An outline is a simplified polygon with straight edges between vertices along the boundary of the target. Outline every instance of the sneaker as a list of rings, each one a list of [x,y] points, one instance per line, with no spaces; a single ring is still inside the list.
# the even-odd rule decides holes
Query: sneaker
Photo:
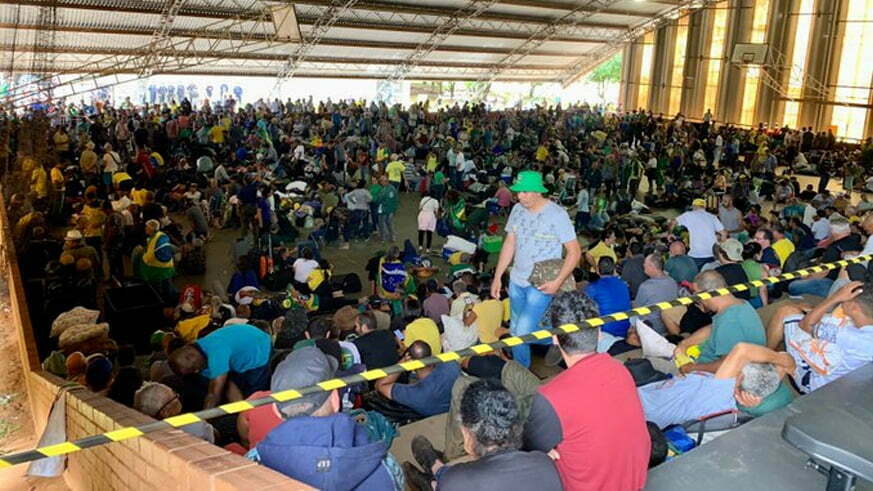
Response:
[[[434,463],[438,460],[445,462],[445,458],[443,454],[435,450],[431,442],[425,437],[421,435],[417,435],[411,442],[411,448],[414,458],[429,476],[431,474]]]
[[[406,483],[408,488],[414,491],[432,491],[433,487],[431,483],[433,478],[423,472],[410,462],[406,461],[402,465],[403,470],[406,477]]]

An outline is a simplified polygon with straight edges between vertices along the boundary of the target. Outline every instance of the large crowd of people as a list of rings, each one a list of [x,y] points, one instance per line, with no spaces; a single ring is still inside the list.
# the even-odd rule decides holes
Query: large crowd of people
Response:
[[[861,263],[595,327],[579,327],[583,320],[873,252],[873,140],[852,146],[810,129],[746,129],[636,111],[610,112],[589,105],[492,111],[479,104],[438,108],[358,102],[263,101],[241,106],[231,99],[195,107],[189,102],[137,106],[130,101],[60,104],[41,111],[3,114],[16,177],[6,210],[47,370],[158,419],[268,394],[548,328],[569,328],[560,335],[335,389],[184,427],[186,431],[320,489],[617,489],[643,489],[648,469],[681,452],[664,434],[669,428],[727,410],[758,417],[873,360],[873,274]],[[411,441],[415,462],[398,462],[389,450],[398,430],[411,421],[448,413],[443,450],[421,435]],[[334,268],[330,259],[356,242],[370,242],[365,280]],[[234,274],[227,284],[204,284],[207,252],[225,257]],[[414,217],[418,236],[401,236],[396,217]],[[210,247],[220,233],[236,237],[229,253]],[[818,178],[818,185],[801,186],[802,173]],[[776,301],[775,312],[765,322],[761,309]],[[842,178],[841,193],[832,193],[829,183]]]

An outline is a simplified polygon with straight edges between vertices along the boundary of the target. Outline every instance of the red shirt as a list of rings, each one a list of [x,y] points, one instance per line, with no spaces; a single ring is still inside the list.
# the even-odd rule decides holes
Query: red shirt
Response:
[[[555,462],[565,490],[610,490],[621,491],[640,490],[645,486],[651,443],[643,412],[632,377],[623,365],[605,354],[595,354],[583,359],[539,389],[525,433],[526,440],[532,441],[534,447],[550,445],[549,438],[554,438],[560,458]],[[558,434],[553,426],[555,417],[560,428]]]
[[[242,413],[248,424],[248,434],[249,448],[253,448],[262,440],[276,427],[284,421],[280,415],[276,404],[267,404]],[[271,391],[257,391],[247,398],[249,400],[259,399],[270,395]]]

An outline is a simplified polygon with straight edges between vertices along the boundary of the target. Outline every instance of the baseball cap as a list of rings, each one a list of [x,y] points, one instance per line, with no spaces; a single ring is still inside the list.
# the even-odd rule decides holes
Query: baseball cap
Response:
[[[298,389],[316,384],[333,377],[338,367],[338,360],[324,354],[321,350],[313,346],[308,346],[296,350],[289,354],[276,368],[271,379],[271,391],[275,393],[292,389]],[[308,414],[321,407],[330,395],[330,391],[321,391],[282,403],[276,403],[280,410],[286,407],[296,405],[310,405],[309,409],[303,412]]]
[[[743,245],[736,239],[731,238],[726,240],[720,244],[720,248],[728,258],[732,261],[742,261]]]
[[[706,202],[705,200],[701,198],[697,198],[692,201],[692,206],[695,207],[704,207],[706,206]]]

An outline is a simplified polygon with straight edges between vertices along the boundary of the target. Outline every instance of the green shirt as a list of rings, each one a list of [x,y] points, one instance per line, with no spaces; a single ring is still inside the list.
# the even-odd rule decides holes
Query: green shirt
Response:
[[[696,363],[710,363],[728,354],[735,345],[741,342],[753,343],[762,346],[766,344],[766,337],[764,327],[756,310],[747,301],[741,301],[740,303],[729,307],[713,317],[712,331],[708,339],[700,345],[701,354]]]
[[[748,259],[740,263],[749,281],[761,280],[763,273],[761,264],[751,259]],[[750,288],[749,291],[752,298],[756,297],[760,294],[758,288]]]
[[[694,279],[698,272],[697,266],[693,259],[686,255],[684,255],[671,257],[666,261],[664,269],[668,274],[672,278],[678,283],[682,283],[684,281],[693,282]]]
[[[387,214],[394,213],[397,211],[399,204],[399,200],[397,191],[395,187],[389,184],[389,185],[383,187],[379,185],[376,192],[374,195],[374,201],[379,205],[379,214]]]
[[[445,181],[445,175],[440,171],[436,171],[433,178],[433,185],[442,185]]]

